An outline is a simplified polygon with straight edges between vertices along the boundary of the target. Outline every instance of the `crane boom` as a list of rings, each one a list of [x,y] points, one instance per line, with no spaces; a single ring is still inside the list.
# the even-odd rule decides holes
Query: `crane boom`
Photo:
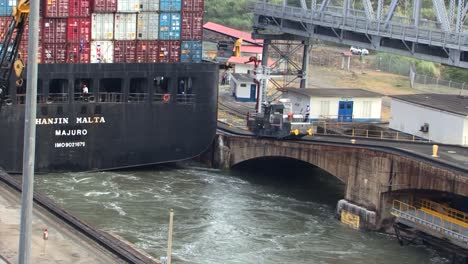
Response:
[[[8,94],[10,94],[9,88],[10,76],[14,68],[18,79],[16,83],[18,87],[22,85],[22,77],[24,66],[24,64],[18,54],[20,42],[29,16],[30,8],[30,0],[19,0],[17,6],[13,8],[12,17],[11,21],[7,30],[5,33],[0,50],[0,107],[7,98]]]

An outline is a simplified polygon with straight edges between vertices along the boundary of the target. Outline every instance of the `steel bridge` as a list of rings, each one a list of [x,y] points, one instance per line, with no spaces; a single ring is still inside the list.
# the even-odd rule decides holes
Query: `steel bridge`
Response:
[[[427,1],[419,0],[323,0],[320,4],[313,0],[309,3],[304,0],[256,0],[247,2],[247,8],[254,13],[253,37],[265,40],[263,56],[268,55],[268,46],[274,41],[300,41],[304,47],[302,69],[299,69],[302,88],[306,86],[306,78],[308,59],[308,52],[312,40],[320,40],[356,46],[373,50],[387,52],[464,68],[468,68],[468,25],[466,19],[468,8],[468,0],[431,0],[432,5],[428,9]],[[432,12],[421,12],[422,8]],[[292,54],[282,54],[286,57]],[[267,63],[264,58],[263,66]]]

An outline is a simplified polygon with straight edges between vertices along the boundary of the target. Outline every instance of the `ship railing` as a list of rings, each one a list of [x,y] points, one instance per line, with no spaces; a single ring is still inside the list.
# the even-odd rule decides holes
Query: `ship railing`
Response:
[[[165,102],[169,102],[170,101],[170,97],[171,96],[167,97],[167,93],[154,93],[153,96],[153,101],[156,102],[163,102],[166,95],[166,98],[169,98],[169,100]]]
[[[195,101],[195,95],[193,94],[177,94],[176,97],[176,102],[182,104],[193,104]]]
[[[142,102],[147,101],[147,99],[149,95],[148,93],[129,93],[128,102],[133,103],[138,103]]]
[[[64,103],[68,102],[69,97],[68,93],[49,93],[48,97],[47,95],[46,103],[49,104],[60,103]]]
[[[74,93],[74,101],[92,102],[95,102],[95,98],[93,94],[76,93]]]
[[[26,94],[16,94],[16,104],[25,104],[26,102]],[[37,94],[37,102],[38,104],[42,104],[47,103],[46,96],[45,96],[42,94]]]
[[[121,93],[100,93],[98,94],[99,102],[109,103],[122,102],[123,94]]]

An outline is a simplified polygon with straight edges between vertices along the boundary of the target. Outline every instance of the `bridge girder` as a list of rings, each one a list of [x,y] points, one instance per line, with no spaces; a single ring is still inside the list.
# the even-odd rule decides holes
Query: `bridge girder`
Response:
[[[464,0],[453,0],[448,13],[443,0],[433,0],[433,7],[437,15],[437,21],[420,23],[422,0],[412,0],[412,11],[411,18],[403,18],[396,15],[398,4],[402,1],[392,0],[389,6],[384,6],[384,0],[378,0],[375,19],[369,18],[373,12],[373,6],[364,0],[363,4],[368,12],[350,9],[348,0],[342,0],[343,7],[329,6],[331,0],[322,0],[319,10],[300,7],[286,7],[279,5],[275,10],[275,5],[267,2],[260,2],[254,3],[252,9],[255,15],[254,28],[254,34],[259,38],[266,36],[283,35],[287,34],[312,39],[317,39],[351,45],[357,45],[365,48],[378,50],[464,68],[468,68],[468,32],[463,32],[462,27],[468,8]],[[458,1],[458,7],[455,9],[455,1]]]

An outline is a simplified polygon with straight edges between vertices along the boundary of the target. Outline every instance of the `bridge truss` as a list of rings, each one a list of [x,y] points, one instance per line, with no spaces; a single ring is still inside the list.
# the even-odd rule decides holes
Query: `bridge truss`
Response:
[[[268,43],[264,48],[264,54],[268,54],[268,46],[278,40],[289,41],[296,41],[303,44],[305,50],[309,49],[310,41],[315,39],[356,46],[374,50],[392,53],[464,68],[468,68],[468,22],[466,18],[468,10],[468,0],[430,0],[430,2],[421,0],[324,0],[320,3],[315,0],[308,2],[304,0],[256,0],[247,2],[248,9],[254,13],[253,37],[263,39]],[[306,80],[308,52],[304,52],[302,68],[297,76],[301,79],[301,87],[306,87]],[[422,12],[422,7],[432,12]],[[432,3],[430,7],[422,4]],[[286,53],[281,57],[288,57]]]

